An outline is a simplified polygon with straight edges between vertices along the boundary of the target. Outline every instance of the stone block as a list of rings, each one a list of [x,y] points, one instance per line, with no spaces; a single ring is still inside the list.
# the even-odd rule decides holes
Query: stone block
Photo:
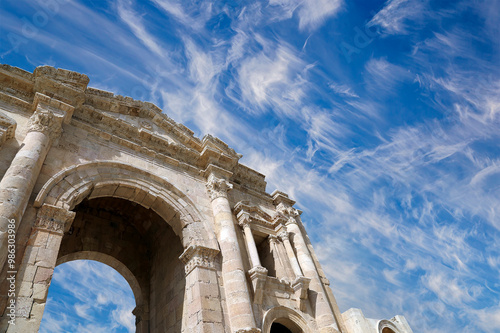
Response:
[[[16,317],[27,318],[29,318],[31,311],[33,303],[33,299],[30,297],[17,297],[16,302]]]
[[[38,251],[37,256],[35,261],[35,265],[39,267],[52,268],[54,268],[56,264],[58,254],[58,250],[44,248],[40,248]]]
[[[53,269],[49,268],[41,267],[37,267],[37,270],[35,274],[34,283],[44,283],[48,285],[49,285],[53,274]]]
[[[49,286],[43,283],[35,283],[33,286],[33,299],[36,301],[41,302],[45,302],[47,297],[48,291]]]

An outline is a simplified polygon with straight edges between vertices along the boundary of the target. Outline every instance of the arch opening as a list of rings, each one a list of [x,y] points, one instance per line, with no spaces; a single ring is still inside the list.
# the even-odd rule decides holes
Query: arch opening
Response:
[[[125,333],[136,332],[135,321],[133,311],[136,306],[135,297],[130,285],[118,270],[106,264],[92,260],[83,260],[76,259],[60,264],[55,268],[39,333],[60,332],[93,331],[112,331],[118,333]]]
[[[284,325],[276,322],[274,322],[271,326],[271,328],[270,333],[294,333]]]
[[[390,329],[392,328],[385,327],[381,332],[382,333],[395,333],[394,330]]]
[[[181,332],[184,296],[186,284],[183,263],[178,259],[184,249],[179,236],[174,231],[170,225],[180,222],[181,215],[173,209],[167,212],[169,221],[165,221],[164,216],[160,216],[153,210],[128,200],[109,196],[83,200],[74,208],[75,218],[69,230],[62,238],[57,261],[58,265],[71,261],[81,259],[94,260],[105,264],[115,269],[125,278],[133,292],[136,303],[134,310],[136,332],[140,333],[154,331],[161,327],[170,332]],[[153,310],[170,308],[174,316],[167,324],[163,315]]]

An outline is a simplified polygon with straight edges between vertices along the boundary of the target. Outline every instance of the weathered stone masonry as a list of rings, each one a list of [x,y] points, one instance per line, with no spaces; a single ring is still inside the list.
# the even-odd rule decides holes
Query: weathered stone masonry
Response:
[[[30,73],[11,66],[0,65],[0,332],[38,332],[54,268],[64,262],[81,259],[100,261],[116,269],[129,283],[136,301],[136,332],[256,332],[269,333],[285,326],[290,332],[405,333],[412,331],[403,316],[397,316],[389,320],[367,320],[359,309],[353,309],[341,313],[302,224],[301,214],[287,194],[277,191],[267,194],[265,176],[239,163],[241,156],[219,139],[208,135],[200,140],[186,127],[173,121],[155,105],[88,87],[89,77],[75,72],[43,66]],[[8,225],[13,219],[16,227],[16,258],[15,325],[9,324],[8,307],[7,256]]]

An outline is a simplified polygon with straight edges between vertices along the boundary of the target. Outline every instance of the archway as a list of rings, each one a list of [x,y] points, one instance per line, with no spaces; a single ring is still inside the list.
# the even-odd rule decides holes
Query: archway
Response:
[[[62,263],[55,268],[48,295],[43,318],[40,328],[40,333],[64,332],[74,332],[103,331],[119,333],[136,332],[134,316],[132,312],[136,305],[134,295],[130,286],[119,271],[103,263],[91,260],[77,260]]]
[[[218,249],[217,241],[212,226],[204,220],[195,205],[190,198],[164,178],[142,169],[134,167],[124,163],[111,161],[100,161],[72,166],[54,175],[42,188],[35,200],[34,207],[38,208],[45,204],[51,205],[69,210],[73,210],[77,205],[85,199],[90,199],[102,197],[112,197],[125,199],[151,209],[164,219],[172,228],[176,235],[180,238],[185,249],[192,244],[198,244],[208,248]],[[180,218],[174,223],[171,219],[172,210],[176,212]]]
[[[33,280],[32,286],[40,289],[38,293],[32,292],[23,301],[38,305],[29,312],[30,319],[22,321],[32,331],[40,325],[48,286],[56,263],[73,257],[79,259],[91,259],[103,262],[110,257],[127,267],[133,279],[122,273],[133,287],[137,305],[134,311],[138,333],[162,331],[179,332],[186,327],[199,329],[204,322],[197,319],[199,313],[208,318],[210,313],[201,312],[201,305],[190,298],[197,274],[203,272],[210,278],[205,282],[213,288],[202,289],[203,297],[218,299],[218,278],[213,270],[219,250],[213,227],[201,215],[191,199],[161,176],[121,163],[106,161],[79,165],[66,169],[55,175],[43,186],[35,201],[34,207],[39,209],[30,237],[35,241],[34,246],[27,248],[27,254],[43,253],[43,261],[28,263],[21,269],[19,277]],[[222,309],[215,306],[214,311],[222,319]],[[36,277],[30,275],[39,266]],[[189,304],[183,305],[187,298]]]
[[[59,250],[57,264],[76,259],[87,259],[99,261],[114,268],[126,279],[134,293],[137,305],[134,311],[138,333],[154,330],[159,325],[165,325],[163,316],[157,316],[156,312],[149,309],[171,308],[175,317],[168,322],[168,331],[180,332],[184,297],[185,284],[184,265],[179,259],[184,249],[179,239],[170,226],[155,212],[131,201],[113,197],[101,197],[83,201],[73,209],[76,214],[70,230],[63,236]],[[170,223],[179,223],[180,215],[173,210],[170,214]]]
[[[392,321],[386,320],[380,320],[378,326],[378,331],[381,333],[399,333],[400,331],[397,327]]]
[[[289,308],[282,306],[278,306],[269,310],[265,313],[263,322],[262,331],[264,333],[312,333],[313,331],[307,324],[304,318],[297,312]]]

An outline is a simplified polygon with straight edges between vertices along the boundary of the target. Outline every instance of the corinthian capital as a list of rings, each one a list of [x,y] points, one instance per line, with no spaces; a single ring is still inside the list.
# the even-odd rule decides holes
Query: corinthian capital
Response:
[[[34,228],[41,229],[51,232],[62,234],[69,229],[70,224],[71,225],[76,214],[74,212],[58,207],[46,204],[44,204],[38,212],[34,227]]]
[[[185,265],[185,274],[188,275],[194,268],[199,267],[209,269],[215,269],[215,258],[219,252],[219,250],[205,247],[200,245],[190,245],[181,255],[179,258]]]
[[[227,197],[227,192],[233,188],[232,184],[230,184],[227,180],[220,178],[218,178],[212,175],[209,178],[206,185],[208,193],[211,199],[211,200],[215,200],[216,198],[223,197]]]
[[[278,236],[282,241],[289,240],[289,235],[287,231],[284,230],[282,231],[278,234]]]
[[[62,120],[58,119],[51,111],[45,110],[41,110],[36,112],[29,118],[29,127],[28,132],[40,132],[45,134],[49,136],[52,140],[57,138],[61,135],[62,131]]]

